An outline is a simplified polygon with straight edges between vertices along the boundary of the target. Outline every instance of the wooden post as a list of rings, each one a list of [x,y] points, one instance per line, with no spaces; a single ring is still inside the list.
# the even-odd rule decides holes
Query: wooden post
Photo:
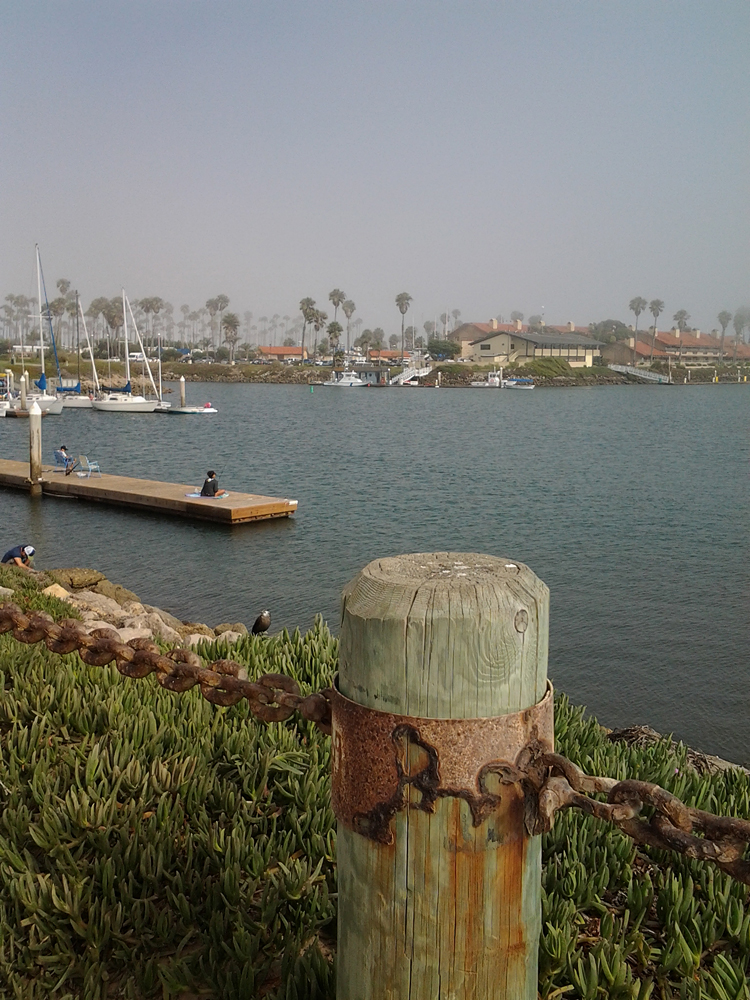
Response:
[[[184,375],[180,377],[180,407],[186,407],[186,386],[185,379]]]
[[[29,410],[28,422],[29,426],[29,463],[30,495],[35,496],[41,495],[42,489],[40,481],[42,473],[42,444],[41,427],[42,415],[41,410],[37,402],[33,401]]]
[[[25,376],[22,375],[20,379],[20,392],[21,408],[25,410],[27,407],[27,382]]]
[[[459,796],[437,797],[432,813],[421,808],[415,785],[407,785],[406,804],[390,818],[393,844],[379,843],[339,820],[337,847],[339,891],[338,928],[338,999],[349,1000],[534,1000],[537,996],[537,955],[541,921],[541,838],[528,838],[523,825],[523,801],[517,785],[502,785],[500,805],[475,826],[468,803]],[[348,700],[378,712],[427,719],[474,719],[518,713],[542,701],[547,690],[548,588],[524,565],[510,559],[473,554],[433,553],[384,558],[370,563],[343,592],[339,690]],[[347,750],[338,734],[334,700],[334,794]]]

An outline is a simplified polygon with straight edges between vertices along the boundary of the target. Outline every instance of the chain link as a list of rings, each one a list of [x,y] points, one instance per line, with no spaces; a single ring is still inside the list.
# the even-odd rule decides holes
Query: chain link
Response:
[[[638,844],[676,852],[688,858],[710,861],[737,880],[750,885],[750,862],[742,857],[750,840],[750,820],[718,816],[689,806],[660,786],[646,782],[588,775],[566,758],[532,745],[524,748],[515,764],[499,761],[488,763],[481,771],[495,773],[502,784],[519,784],[524,790],[527,832],[534,835],[550,831],[557,811],[573,807],[616,826]],[[64,619],[56,623],[44,613],[25,614],[16,604],[0,604],[0,635],[9,632],[22,644],[44,643],[49,650],[63,655],[77,651],[85,663],[99,667],[114,662],[121,675],[138,679],[155,672],[159,685],[175,693],[189,690],[198,684],[204,698],[216,705],[233,706],[245,697],[255,718],[267,723],[286,721],[297,711],[327,734],[331,734],[331,697],[329,689],[303,697],[294,678],[275,673],[263,674],[256,682],[248,681],[246,668],[232,660],[218,659],[206,667],[196,653],[180,647],[163,654],[152,640],[137,638],[123,643],[114,629],[103,628],[87,633],[76,619]],[[640,816],[646,806],[654,811],[647,821]],[[595,799],[593,795],[606,795],[608,800]]]
[[[56,623],[45,613],[25,614],[16,604],[0,604],[0,634],[11,633],[18,641],[28,644],[43,642],[50,651],[61,654],[77,652],[85,663],[92,666],[103,666],[114,662],[120,674],[132,678],[142,678],[154,672],[161,687],[174,692],[188,691],[198,684],[204,699],[223,707],[235,705],[245,697],[253,715],[265,723],[286,721],[297,711],[327,734],[331,733],[331,711],[329,697],[326,690],[303,697],[294,678],[276,673],[263,674],[257,681],[248,681],[246,668],[233,660],[219,659],[206,666],[195,652],[184,648],[175,648],[163,655],[154,641],[138,637],[123,643],[115,629],[100,628],[87,633],[76,619],[64,619]]]

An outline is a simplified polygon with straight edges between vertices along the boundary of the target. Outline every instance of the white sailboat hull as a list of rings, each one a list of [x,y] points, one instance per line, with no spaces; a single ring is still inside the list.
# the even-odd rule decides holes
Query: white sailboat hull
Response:
[[[92,407],[96,410],[107,412],[140,413],[153,413],[159,405],[159,400],[148,400],[143,396],[124,393],[112,393],[101,399],[92,400]]]
[[[66,394],[63,398],[63,408],[92,408],[92,400],[88,395],[80,394]]]
[[[63,399],[60,397],[49,395],[45,393],[27,393],[27,404],[26,409],[30,408],[32,403],[35,401],[41,410],[50,414],[58,414],[62,413],[63,405]],[[18,399],[15,408],[21,409],[20,399]]]

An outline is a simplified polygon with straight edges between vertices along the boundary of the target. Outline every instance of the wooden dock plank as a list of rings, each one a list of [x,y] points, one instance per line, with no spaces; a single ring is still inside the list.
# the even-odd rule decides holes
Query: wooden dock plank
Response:
[[[66,476],[52,467],[43,467],[42,493],[52,496],[72,496],[82,499],[159,512],[201,520],[232,524],[289,516],[297,509],[297,500],[234,492],[224,499],[189,498],[186,494],[194,491],[194,485],[180,484],[105,474],[82,479],[75,475]],[[0,460],[0,486],[29,489],[29,465],[24,462]]]

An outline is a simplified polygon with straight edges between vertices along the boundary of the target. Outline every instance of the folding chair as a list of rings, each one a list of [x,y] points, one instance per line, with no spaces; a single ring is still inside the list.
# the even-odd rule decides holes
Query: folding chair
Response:
[[[99,462],[91,462],[86,455],[79,455],[79,463],[83,472],[78,474],[90,479],[92,472],[98,473],[101,478],[101,472]]]

